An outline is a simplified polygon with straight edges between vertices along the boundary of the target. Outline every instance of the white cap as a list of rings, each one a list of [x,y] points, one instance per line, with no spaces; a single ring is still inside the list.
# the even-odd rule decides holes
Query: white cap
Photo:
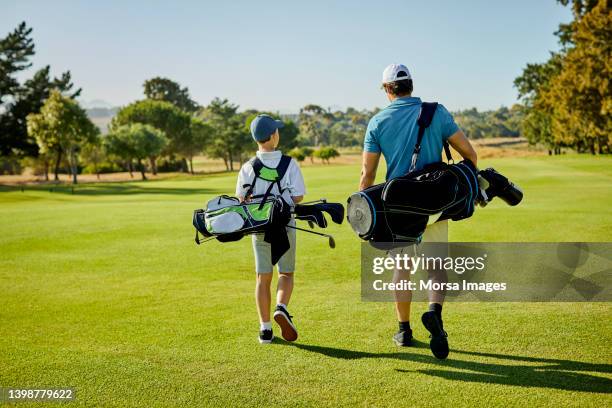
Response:
[[[410,73],[408,69],[405,65],[401,64],[392,64],[388,66],[383,72],[382,81],[384,83],[388,83],[403,80],[412,79]]]

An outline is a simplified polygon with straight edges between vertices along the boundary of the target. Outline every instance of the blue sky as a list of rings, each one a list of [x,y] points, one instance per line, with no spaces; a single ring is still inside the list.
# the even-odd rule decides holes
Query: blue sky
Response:
[[[142,82],[152,76],[166,76],[189,88],[194,99],[205,105],[215,96],[227,98],[243,107],[294,113],[308,102],[334,108],[383,106],[387,103],[379,86],[382,71],[388,63],[401,62],[410,67],[415,83],[415,95],[431,101],[440,101],[452,110],[474,107],[488,109],[515,103],[517,94],[511,83],[526,63],[546,60],[549,51],[559,47],[554,32],[560,22],[571,20],[570,10],[559,5],[553,0],[521,1],[384,1],[243,1],[49,1],[3,0],[0,16],[0,35],[8,33],[23,19],[33,28],[37,54],[34,59],[34,67],[50,64],[54,74],[71,69],[75,83],[83,88],[82,101],[101,99],[113,105],[122,105],[142,97]]]

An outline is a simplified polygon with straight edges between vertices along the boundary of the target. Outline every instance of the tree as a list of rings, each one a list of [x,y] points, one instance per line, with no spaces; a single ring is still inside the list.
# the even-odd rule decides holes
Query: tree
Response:
[[[179,84],[167,78],[155,77],[144,82],[143,86],[145,96],[149,99],[169,102],[181,109],[187,112],[192,113],[198,111],[199,105],[190,98],[188,87],[181,88]]]
[[[550,59],[542,64],[528,64],[522,75],[514,81],[525,106],[524,132],[530,141],[544,143],[549,146],[551,152],[560,152],[559,146],[573,147],[579,151],[610,153],[612,146],[612,102],[610,82],[612,67],[610,63],[612,52],[612,14],[607,0],[560,0],[563,5],[572,5],[574,20],[568,24],[561,24],[556,34],[559,38],[562,48],[558,53],[552,53]]]
[[[309,157],[311,163],[314,163],[313,157],[314,153],[314,149],[311,148],[306,146],[303,146],[301,149],[305,157]]]
[[[168,143],[161,154],[171,156],[178,155],[184,157],[184,153],[188,148],[191,142],[191,123],[192,119],[190,115],[168,102],[152,100],[144,100],[135,102],[120,109],[117,114],[113,119],[109,128],[112,133],[119,127],[123,125],[137,123],[146,124],[162,131],[168,139]],[[183,170],[188,171],[186,159],[184,161]]]
[[[0,41],[0,155],[14,155],[19,157],[30,156],[34,157],[38,155],[39,151],[36,141],[28,137],[26,122],[27,114],[39,112],[44,102],[49,96],[51,89],[58,89],[72,98],[77,97],[80,93],[80,89],[74,90],[69,70],[58,77],[50,79],[50,67],[46,66],[37,71],[32,78],[21,85],[15,77],[17,73],[30,67],[29,58],[34,55],[34,46],[31,36],[32,29],[27,27],[25,23],[21,23],[15,30]],[[55,168],[56,180],[62,152],[48,152],[56,156],[56,164]]]
[[[206,152],[209,156],[223,159],[227,170],[234,170],[234,162],[240,161],[245,150],[253,143],[248,129],[246,125],[248,113],[240,114],[237,112],[238,106],[231,103],[226,99],[215,98],[206,108],[201,111],[200,118],[205,122],[212,127],[213,136],[210,142],[207,146]]]
[[[99,167],[105,158],[104,150],[99,135],[96,135],[96,137],[84,144],[81,149],[81,156],[83,160],[87,163],[91,164],[98,180],[100,179],[100,174]]]
[[[28,114],[27,119],[27,129],[29,134],[36,139],[41,152],[46,154],[52,149],[58,147],[68,155],[73,184],[77,184],[78,162],[78,153],[81,147],[87,143],[93,141],[98,134],[98,129],[88,118],[85,111],[72,99],[62,95],[59,90],[53,90],[38,114]]]
[[[6,97],[14,94],[20,83],[15,79],[15,74],[28,68],[33,64],[28,59],[34,55],[34,45],[31,36],[32,29],[27,27],[24,21],[19,26],[4,38],[0,40],[0,104],[4,102]]]
[[[340,157],[340,153],[334,148],[329,146],[323,146],[314,152],[314,156],[319,158],[321,159],[323,163],[325,163],[329,164],[331,158]]]
[[[105,147],[108,152],[125,160],[128,164],[131,175],[132,161],[136,160],[137,167],[141,174],[142,180],[146,180],[145,167],[142,161],[159,155],[168,142],[163,132],[151,126],[138,123],[120,126],[110,133],[105,138]]]
[[[295,147],[288,152],[288,155],[292,157],[298,161],[299,162],[300,162],[304,161],[306,156],[305,155],[302,149],[303,148]]]
[[[322,123],[322,117],[326,112],[322,107],[313,104],[309,104],[300,109],[299,117],[300,125],[300,131],[308,138],[312,145],[317,146],[320,144],[325,135],[325,128]]]
[[[586,7],[581,1],[574,5],[575,20],[572,27],[571,41],[573,46],[568,49],[561,69],[550,89],[550,99],[553,103],[554,113],[552,127],[557,139],[564,145],[579,146],[592,153],[610,153],[612,146],[612,89],[610,83],[612,76],[612,9],[606,1],[602,0]]]
[[[192,118],[191,123],[190,143],[186,146],[182,153],[185,155],[188,161],[191,174],[194,174],[193,161],[194,156],[201,153],[206,147],[212,137],[213,132],[213,128],[209,125],[201,120],[196,118]]]

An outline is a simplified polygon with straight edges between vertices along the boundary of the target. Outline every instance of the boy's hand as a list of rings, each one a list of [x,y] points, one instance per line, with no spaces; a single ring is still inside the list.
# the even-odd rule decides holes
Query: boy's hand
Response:
[[[291,196],[292,199],[295,204],[299,203],[299,202],[303,201],[304,196],[303,195],[301,196]]]

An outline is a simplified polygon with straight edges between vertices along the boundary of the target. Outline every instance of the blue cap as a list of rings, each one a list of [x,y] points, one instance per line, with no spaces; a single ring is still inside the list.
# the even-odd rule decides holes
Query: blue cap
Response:
[[[265,141],[278,129],[283,127],[284,125],[282,121],[274,119],[268,115],[263,114],[257,116],[251,123],[250,128],[251,134],[254,140],[261,142],[261,141]]]

